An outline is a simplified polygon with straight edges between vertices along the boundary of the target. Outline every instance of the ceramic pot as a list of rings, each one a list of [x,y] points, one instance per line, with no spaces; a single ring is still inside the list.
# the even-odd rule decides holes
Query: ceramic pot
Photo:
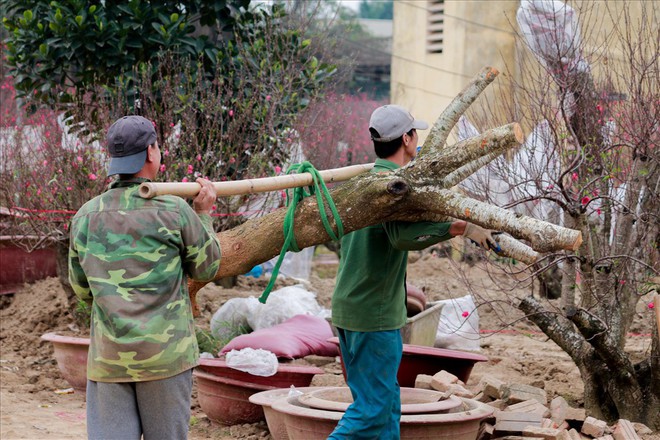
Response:
[[[54,333],[47,333],[41,336],[41,339],[51,342],[53,346],[55,359],[64,379],[77,391],[85,395],[87,380],[87,357],[90,343],[90,339],[86,338],[65,336]]]
[[[273,390],[263,391],[253,394],[249,397],[249,401],[254,404],[261,406],[264,412],[269,431],[274,440],[289,440],[284,421],[284,414],[283,414],[272,409],[272,403],[281,398],[288,397],[291,392],[291,388],[280,388]],[[324,389],[324,387],[302,387],[295,390],[302,393],[307,393],[314,390]]]
[[[474,400],[461,398],[462,402],[460,410],[454,412],[429,414],[402,415],[400,425],[400,439],[407,440],[433,439],[438,440],[473,440],[477,438],[481,421],[493,414],[494,408]],[[290,440],[322,440],[327,438],[343,415],[342,412],[322,410],[310,408],[300,403],[298,396],[278,399],[272,403],[272,408],[276,411],[283,413],[288,435]]]
[[[418,374],[433,375],[442,370],[444,370],[455,375],[463,382],[467,383],[472,370],[475,363],[488,361],[487,357],[478,354],[454,350],[407,344],[403,344],[403,353],[397,376],[400,387],[414,387],[416,378]],[[339,341],[337,337],[332,337],[329,341],[339,345]],[[346,379],[345,368],[342,359],[342,371]]]
[[[275,375],[267,377],[254,375],[227,366],[225,360],[214,358],[202,358],[199,365],[192,374],[197,378],[198,398],[202,410],[206,413],[210,420],[223,425],[231,425],[239,423],[254,423],[265,419],[265,414],[261,405],[250,402],[250,396],[261,391],[267,391],[283,388],[288,391],[292,385],[296,387],[305,387],[309,385],[314,375],[324,373],[320,368],[294,365],[288,365],[280,364]]]
[[[424,304],[418,299],[412,296],[408,296],[406,300],[407,317],[411,317],[416,315],[420,313],[424,310]]]
[[[304,387],[309,386],[314,375],[325,373],[322,369],[310,366],[279,364],[275,375],[266,377],[262,376],[258,376],[229,367],[224,359],[216,358],[200,358],[198,369],[208,373],[226,378],[250,383],[266,385],[270,387],[281,388],[288,388],[292,385],[296,387]]]
[[[250,423],[255,423],[265,419],[264,411],[261,406],[250,402],[249,397],[253,394],[263,391],[277,389],[274,387],[241,381],[214,375],[195,368],[193,372],[196,382],[199,406],[212,422],[223,425],[230,425]]]
[[[438,391],[425,389],[416,388],[400,387],[401,411],[402,414],[423,414],[445,412],[458,408],[461,404],[460,398],[453,396],[443,399],[444,394]],[[334,411],[345,412],[348,407],[353,401],[352,395],[348,387],[323,387],[319,389],[307,392],[299,397],[299,402],[311,408]]]

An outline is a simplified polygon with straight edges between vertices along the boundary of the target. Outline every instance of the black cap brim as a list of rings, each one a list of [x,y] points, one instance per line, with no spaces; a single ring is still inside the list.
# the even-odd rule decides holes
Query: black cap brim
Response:
[[[141,170],[145,164],[147,153],[146,149],[134,155],[119,157],[112,157],[109,164],[108,171],[109,176],[117,174],[134,174]]]

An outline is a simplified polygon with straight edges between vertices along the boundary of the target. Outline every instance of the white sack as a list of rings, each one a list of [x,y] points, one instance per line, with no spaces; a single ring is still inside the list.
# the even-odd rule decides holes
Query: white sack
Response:
[[[216,338],[221,340],[239,333],[246,333],[251,331],[248,319],[260,305],[257,299],[252,296],[247,298],[232,298],[225,302],[214,314],[211,319],[210,326],[211,334]]]
[[[309,314],[317,316],[323,316],[324,310],[317,302],[315,293],[307,290],[300,285],[295,285],[282,288],[271,292],[265,304],[258,303],[258,306],[248,318],[248,323],[253,330],[258,330],[264,328],[269,328],[275,325],[279,324],[296,315],[303,314]]]
[[[434,346],[440,348],[474,351],[480,351],[479,315],[471,295],[467,295],[462,297],[449,299],[445,300],[435,301],[434,304],[443,303],[444,307],[442,308]],[[467,316],[463,316],[464,312],[468,312]]]

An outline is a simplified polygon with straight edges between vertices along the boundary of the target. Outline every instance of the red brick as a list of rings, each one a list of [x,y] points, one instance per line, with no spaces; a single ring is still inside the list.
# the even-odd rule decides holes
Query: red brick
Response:
[[[592,437],[596,438],[600,437],[604,435],[607,428],[607,423],[589,416],[585,420],[581,430],[581,433],[588,435]]]
[[[561,430],[553,428],[547,428],[537,427],[531,426],[524,429],[522,433],[524,437],[525,436],[541,438],[548,440],[558,440],[559,435]]]
[[[640,440],[640,438],[637,434],[631,422],[625,419],[619,419],[616,425],[614,430],[613,435],[614,440]]]
[[[535,399],[529,400],[510,405],[506,408],[507,411],[522,412],[532,413],[540,415],[542,417],[548,417],[550,414],[550,410],[545,406]]]
[[[428,389],[433,389],[431,385],[432,377],[432,376],[424,374],[418,374],[415,381],[415,388]]]

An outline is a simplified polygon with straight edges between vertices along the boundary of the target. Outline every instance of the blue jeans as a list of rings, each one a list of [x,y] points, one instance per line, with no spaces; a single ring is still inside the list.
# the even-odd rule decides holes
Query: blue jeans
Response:
[[[400,392],[397,375],[402,356],[403,346],[400,330],[368,332],[357,332],[337,328],[343,362],[346,372],[347,382],[354,400],[328,439],[337,440],[377,439],[384,440],[398,440],[400,436],[399,422],[401,413]]]

